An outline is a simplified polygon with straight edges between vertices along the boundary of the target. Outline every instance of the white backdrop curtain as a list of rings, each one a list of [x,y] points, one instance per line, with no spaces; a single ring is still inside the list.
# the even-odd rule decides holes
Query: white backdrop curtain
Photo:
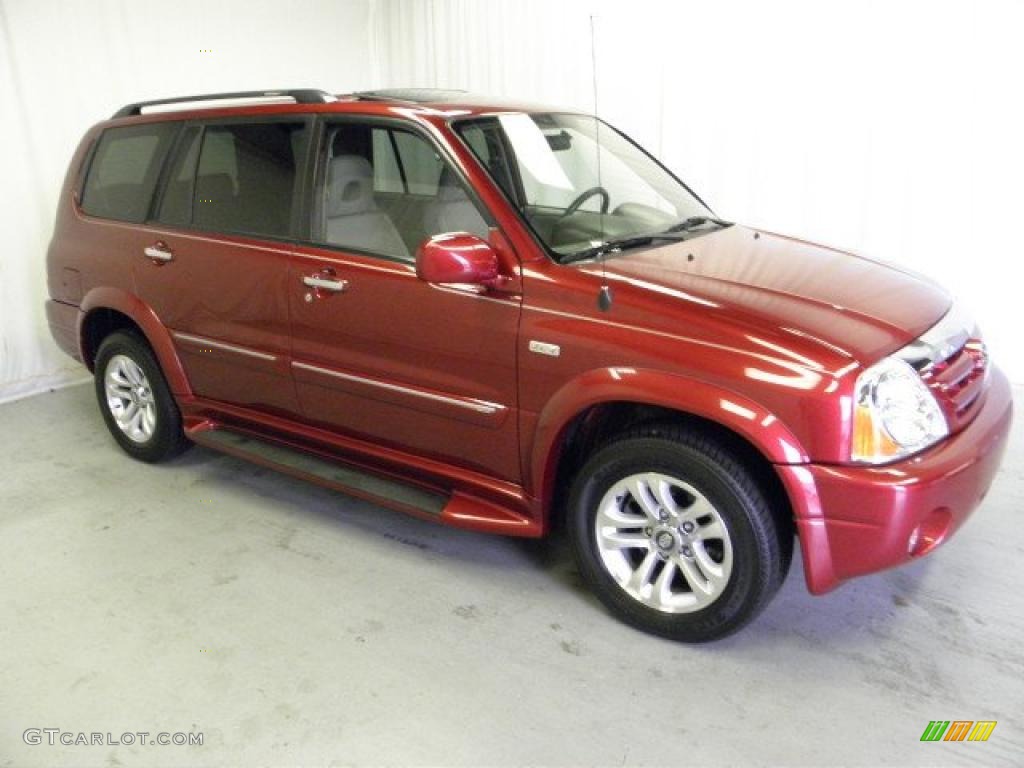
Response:
[[[1024,4],[1015,0],[960,2],[856,1],[694,2],[490,0],[396,0],[376,3],[374,19],[382,85],[448,86],[593,110],[590,17],[595,19],[598,113],[656,153],[723,217],[823,242],[900,264],[936,278],[974,310],[997,359],[1017,383],[1024,382],[1024,344],[1019,343],[1023,248],[1018,232],[1024,213],[1024,115],[1019,94],[1024,64]]]

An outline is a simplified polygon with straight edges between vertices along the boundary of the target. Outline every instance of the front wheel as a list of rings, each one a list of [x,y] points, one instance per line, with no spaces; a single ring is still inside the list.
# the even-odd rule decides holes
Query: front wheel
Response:
[[[570,495],[568,513],[569,533],[578,567],[597,595],[616,616],[640,629],[681,641],[698,642],[716,639],[736,631],[759,613],[779,588],[787,572],[792,551],[792,537],[776,518],[751,472],[723,445],[700,433],[669,426],[642,429],[624,436],[598,450],[578,473]]]

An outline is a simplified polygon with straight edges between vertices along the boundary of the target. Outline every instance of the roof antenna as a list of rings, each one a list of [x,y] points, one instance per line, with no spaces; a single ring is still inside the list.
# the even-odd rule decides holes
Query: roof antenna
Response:
[[[595,17],[590,14],[590,35],[592,67],[593,102],[595,129],[596,163],[597,183],[598,187],[603,189],[601,179],[600,121],[598,117],[598,92],[595,35]],[[612,305],[612,293],[607,281],[605,262],[606,254],[603,248],[598,256],[601,270],[601,286],[598,296],[598,307],[603,312],[609,311]],[[604,220],[605,212],[599,209],[600,238],[603,245],[605,239]],[[608,204],[606,199],[603,203]]]

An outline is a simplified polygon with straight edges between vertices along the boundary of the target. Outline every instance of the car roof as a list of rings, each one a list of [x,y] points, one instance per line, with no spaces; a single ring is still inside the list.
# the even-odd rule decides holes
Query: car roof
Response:
[[[464,110],[475,113],[564,111],[548,105],[479,94],[459,89],[411,88],[399,88],[358,92],[338,98],[412,104],[441,111]]]
[[[205,94],[131,103],[118,110],[111,118],[148,117],[181,118],[184,113],[190,117],[211,114],[216,116],[297,112],[383,114],[414,111],[426,116],[471,116],[515,112],[527,112],[574,111],[539,104],[487,96],[456,89],[411,88],[363,91],[336,95],[314,89],[293,89]]]

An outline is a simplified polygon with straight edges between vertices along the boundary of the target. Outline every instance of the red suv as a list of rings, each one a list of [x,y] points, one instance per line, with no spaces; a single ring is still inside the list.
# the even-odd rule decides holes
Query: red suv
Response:
[[[783,581],[798,536],[808,588],[822,594],[848,578],[908,562],[929,552],[959,527],[985,495],[999,464],[1012,416],[1008,381],[989,361],[978,330],[943,290],[922,277],[841,251],[721,220],[687,186],[627,136],[590,115],[483,100],[452,91],[379,91],[341,96],[298,90],[210,95],[129,105],[87,132],[70,165],[48,254],[50,327],[61,347],[94,371],[100,409],[114,439],[134,458],[153,462],[173,456],[192,441],[424,518],[480,531],[537,538],[564,523],[582,574],[614,615],[648,631],[691,642],[716,638],[740,627],[762,609]]]

